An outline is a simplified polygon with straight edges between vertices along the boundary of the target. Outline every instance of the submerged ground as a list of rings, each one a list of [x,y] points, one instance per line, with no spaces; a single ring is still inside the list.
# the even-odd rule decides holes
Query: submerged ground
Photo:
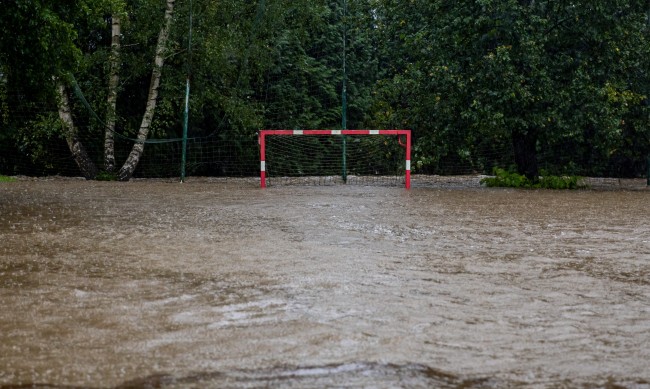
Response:
[[[255,181],[191,179],[184,183],[147,180],[124,183],[90,182],[74,179],[21,180],[0,185],[0,387],[39,385],[47,387],[342,387],[607,387],[650,388],[650,190],[525,191],[481,188],[475,180],[445,180],[439,185],[416,185],[411,189],[351,186],[258,188]]]

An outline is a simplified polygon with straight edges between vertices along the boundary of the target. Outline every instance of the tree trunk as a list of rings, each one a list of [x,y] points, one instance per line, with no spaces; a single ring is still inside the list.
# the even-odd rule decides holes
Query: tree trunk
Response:
[[[107,105],[107,121],[105,131],[104,154],[104,168],[106,172],[113,173],[115,169],[114,136],[116,119],[116,110],[117,92],[119,80],[119,69],[120,65],[119,58],[121,25],[119,16],[112,15],[112,34],[111,53],[109,59],[110,63],[108,92]]]
[[[534,182],[538,181],[539,177],[539,169],[537,161],[537,152],[536,148],[537,140],[537,132],[530,130],[522,130],[513,132],[512,137],[515,162],[517,166],[518,173],[526,176],[530,180]]]
[[[88,155],[81,141],[78,136],[78,132],[73,120],[65,86],[60,80],[57,80],[58,108],[59,116],[64,126],[66,140],[73,157],[83,176],[87,179],[94,179],[97,174],[97,169],[94,163]]]
[[[151,124],[155,110],[164,59],[163,55],[165,51],[172,19],[174,3],[175,0],[166,0],[167,3],[163,26],[159,34],[156,50],[155,60],[153,68],[146,107],[136,141],[129,156],[120,170],[118,176],[121,181],[128,181],[132,176],[141,157]]]

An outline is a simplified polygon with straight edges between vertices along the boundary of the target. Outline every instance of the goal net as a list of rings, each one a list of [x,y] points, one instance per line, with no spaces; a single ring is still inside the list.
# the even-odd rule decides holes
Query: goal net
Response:
[[[263,130],[259,132],[260,154],[260,176],[262,189],[268,185],[332,185],[343,184],[366,185],[399,186],[410,188],[410,169],[411,137],[410,130]]]

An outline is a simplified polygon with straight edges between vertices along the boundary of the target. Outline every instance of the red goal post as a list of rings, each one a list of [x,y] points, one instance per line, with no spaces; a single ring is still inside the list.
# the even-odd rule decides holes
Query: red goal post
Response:
[[[400,143],[405,149],[405,188],[410,190],[411,154],[411,130],[261,130],[259,133],[260,159],[260,180],[261,188],[266,188],[266,136],[300,136],[329,135],[333,136],[354,135],[382,135],[405,136],[405,144]]]

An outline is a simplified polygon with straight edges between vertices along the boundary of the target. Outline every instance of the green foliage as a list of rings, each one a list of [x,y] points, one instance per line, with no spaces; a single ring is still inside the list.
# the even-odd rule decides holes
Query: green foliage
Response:
[[[560,176],[544,175],[540,177],[540,178],[538,183],[533,186],[537,188],[550,189],[584,189],[588,186],[584,183],[582,178],[577,176]]]
[[[0,175],[0,182],[13,182],[17,180],[13,177],[6,176],[2,175]]]
[[[462,159],[464,151],[478,147],[485,150],[513,149],[519,172],[536,176],[536,161],[558,170],[571,163],[585,167],[585,172],[600,167],[600,175],[611,169],[612,154],[630,154],[623,129],[633,119],[635,136],[646,140],[644,150],[648,153],[649,125],[641,126],[639,112],[649,113],[648,69],[649,27],[647,23],[647,1],[628,2],[601,0],[589,2],[513,1],[411,1],[407,8],[398,0],[379,1],[378,15],[382,32],[389,45],[385,46],[388,66],[379,90],[374,117],[389,125],[396,122],[413,129],[417,144],[414,159],[422,162],[422,170],[440,172],[446,160]],[[639,160],[643,154],[639,149],[632,158]]]
[[[490,172],[493,167],[507,167],[515,163],[517,172],[534,179],[542,168],[559,175],[645,175],[645,158],[650,152],[650,27],[646,0],[595,0],[587,2],[562,2],[543,0],[475,0],[456,2],[441,0],[345,0],[322,0],[224,1],[198,0],[177,3],[175,19],[165,62],[156,115],[151,126],[151,138],[180,138],[186,78],[191,80],[189,136],[227,139],[239,144],[235,157],[247,161],[255,158],[254,134],[261,128],[338,128],[341,124],[343,43],[345,34],[348,102],[348,128],[409,128],[413,130],[413,169],[419,173],[454,174],[461,165],[465,172]],[[72,72],[93,109],[101,119],[106,111],[111,15],[119,15],[122,22],[121,70],[117,102],[117,134],[132,137],[139,127],[146,102],[154,51],[164,8],[162,0],[90,0],[55,2],[40,0],[13,0],[4,5],[0,18],[0,124],[0,168],[14,170],[15,161],[8,160],[8,150],[19,150],[45,172],[56,171],[60,157],[49,150],[50,144],[58,141],[56,118],[42,112],[56,109],[51,77]],[[79,127],[87,149],[99,154],[103,146],[103,124],[90,115],[87,108],[71,98],[74,120],[89,124]],[[16,114],[18,104],[32,109],[31,118]],[[188,35],[190,14],[193,21],[192,47]]]
[[[70,2],[52,2],[41,0],[17,0],[3,3],[3,11],[0,15],[0,50],[0,61],[4,63],[9,76],[9,82],[13,84],[18,83],[43,87],[51,82],[52,76],[60,76],[76,69],[84,54],[84,49],[97,47],[95,28],[103,23],[103,14],[111,0],[85,0]]]
[[[505,187],[516,188],[539,189],[582,189],[587,188],[581,177],[575,176],[558,176],[548,175],[542,172],[543,175],[536,180],[529,180],[526,176],[504,170],[499,168],[494,168],[494,177],[484,177],[480,182],[488,187]]]
[[[532,183],[529,179],[522,175],[515,173],[511,173],[499,168],[495,168],[494,173],[495,177],[486,177],[481,179],[480,183],[485,185],[488,187],[505,187],[524,188],[528,188],[532,187]]]
[[[118,177],[116,173],[101,171],[93,178],[98,181],[118,181]]]
[[[53,112],[48,114],[40,114],[20,127],[15,137],[15,141],[19,150],[29,157],[31,163],[40,168],[42,173],[55,172],[57,167],[56,161],[59,160],[60,156],[53,154],[52,149],[48,146],[57,142],[63,143],[62,128],[56,113]]]

